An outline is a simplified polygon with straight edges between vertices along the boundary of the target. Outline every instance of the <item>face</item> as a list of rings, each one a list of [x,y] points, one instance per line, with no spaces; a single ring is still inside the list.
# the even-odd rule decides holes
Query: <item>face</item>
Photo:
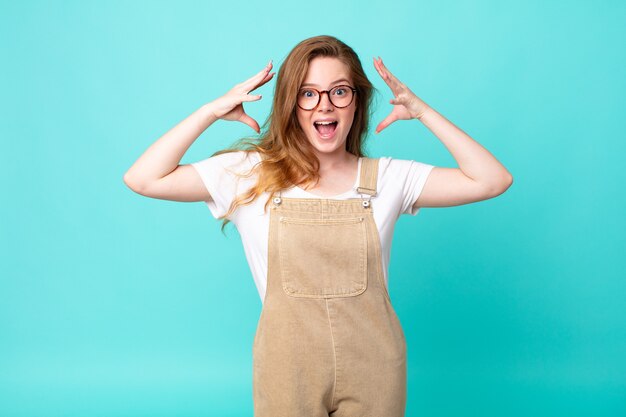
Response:
[[[355,113],[357,97],[355,96],[351,104],[343,108],[337,108],[331,102],[327,93],[322,93],[317,107],[311,110],[304,110],[296,105],[297,117],[300,125],[318,155],[341,154],[346,152],[346,139],[351,128]],[[316,57],[310,61],[308,71],[304,81],[300,88],[311,87],[319,91],[329,90],[338,85],[347,85],[354,88],[350,74],[349,67],[338,59],[330,57]],[[336,123],[323,127],[318,126],[321,121],[331,121]]]

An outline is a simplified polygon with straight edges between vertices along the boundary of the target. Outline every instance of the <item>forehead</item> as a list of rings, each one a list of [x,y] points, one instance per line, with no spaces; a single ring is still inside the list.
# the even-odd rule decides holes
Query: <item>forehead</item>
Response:
[[[309,67],[303,83],[310,86],[325,88],[335,84],[343,83],[347,82],[351,83],[352,80],[349,67],[347,65],[337,58],[331,57],[315,57],[309,63]]]

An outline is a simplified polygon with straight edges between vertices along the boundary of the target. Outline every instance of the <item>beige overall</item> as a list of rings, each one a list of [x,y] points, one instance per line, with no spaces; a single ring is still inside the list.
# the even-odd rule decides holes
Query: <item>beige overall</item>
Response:
[[[362,158],[359,191],[364,198],[351,200],[274,198],[270,211],[270,220],[267,289],[253,344],[253,390],[254,417],[404,417],[406,401],[406,345],[403,331],[384,284],[379,237],[372,210],[377,209],[370,198],[376,194],[378,160]]]

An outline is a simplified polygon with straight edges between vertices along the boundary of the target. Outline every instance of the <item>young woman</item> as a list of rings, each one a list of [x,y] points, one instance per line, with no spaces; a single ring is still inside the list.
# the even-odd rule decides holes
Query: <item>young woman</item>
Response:
[[[418,119],[431,130],[454,156],[460,168],[445,168],[409,160],[365,158],[362,149],[368,126],[372,87],[354,50],[332,36],[318,36],[300,42],[288,55],[278,74],[269,125],[258,141],[247,141],[241,150],[230,149],[193,164],[178,165],[183,155],[200,134],[218,119],[244,122],[260,134],[259,124],[244,112],[243,103],[262,99],[251,92],[273,79],[271,61],[262,71],[231,89],[224,96],[204,105],[150,146],[128,171],[123,180],[133,191],[148,197],[180,201],[205,201],[214,216],[233,222],[238,229],[263,305],[253,345],[253,385],[255,417],[307,417],[404,416],[406,400],[406,346],[403,330],[391,304],[387,288],[387,268],[394,225],[400,214],[416,214],[420,207],[439,207],[459,205],[492,198],[504,192],[512,183],[512,175],[488,151],[419,98],[387,69],[380,58],[372,61],[377,72],[393,92],[392,111],[376,128],[377,134],[396,120]]]

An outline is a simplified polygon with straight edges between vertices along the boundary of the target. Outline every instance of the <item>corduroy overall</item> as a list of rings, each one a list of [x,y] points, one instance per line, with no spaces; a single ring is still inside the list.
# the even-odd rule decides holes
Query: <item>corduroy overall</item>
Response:
[[[273,198],[270,210],[267,289],[253,344],[253,392],[254,417],[404,417],[406,401],[406,346],[404,333],[384,283],[379,235],[373,216],[376,203],[370,200],[376,193],[378,159],[362,158],[359,185],[360,199],[339,200],[315,198]]]

